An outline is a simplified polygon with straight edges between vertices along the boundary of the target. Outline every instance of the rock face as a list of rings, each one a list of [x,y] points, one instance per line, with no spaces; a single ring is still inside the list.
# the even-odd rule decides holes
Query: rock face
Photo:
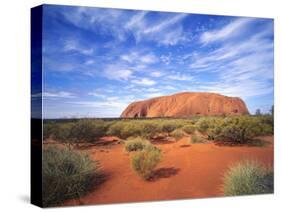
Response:
[[[234,115],[249,114],[249,112],[246,105],[242,99],[238,97],[229,97],[214,93],[200,92],[185,92],[167,96],[163,96],[141,101],[131,103],[126,109],[122,112],[121,117],[125,118],[148,117],[183,117],[197,115],[207,116],[218,115]]]

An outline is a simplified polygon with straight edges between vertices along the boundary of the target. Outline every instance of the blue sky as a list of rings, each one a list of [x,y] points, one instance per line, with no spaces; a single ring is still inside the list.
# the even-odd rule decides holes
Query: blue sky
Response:
[[[267,113],[273,103],[273,20],[269,19],[175,13],[92,8],[88,7],[73,7],[44,5],[43,38],[43,63],[44,83],[43,88],[44,118],[95,117],[118,117],[128,104],[134,101],[185,91],[208,92],[220,93],[224,95],[241,97],[246,103],[252,114],[258,108]]]

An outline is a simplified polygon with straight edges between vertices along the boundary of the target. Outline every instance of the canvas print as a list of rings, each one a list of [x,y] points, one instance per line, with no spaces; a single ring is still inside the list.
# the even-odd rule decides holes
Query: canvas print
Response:
[[[243,195],[270,194],[274,192],[273,168],[274,130],[274,20],[269,18],[243,17],[197,14],[85,7],[76,6],[43,5],[32,9],[32,154],[32,199],[35,204],[46,207],[135,202],[218,197]]]

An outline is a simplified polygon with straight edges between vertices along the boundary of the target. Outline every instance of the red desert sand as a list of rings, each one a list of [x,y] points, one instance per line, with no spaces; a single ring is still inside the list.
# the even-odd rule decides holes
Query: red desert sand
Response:
[[[86,151],[91,154],[94,159],[100,161],[101,171],[107,176],[105,182],[89,193],[79,199],[65,201],[64,205],[73,205],[132,202],[145,201],[166,200],[196,198],[214,197],[223,196],[222,188],[223,184],[223,176],[229,166],[239,161],[249,159],[256,160],[268,166],[273,166],[273,136],[267,136],[261,138],[269,144],[264,147],[238,146],[219,146],[214,143],[194,144],[190,144],[190,137],[185,137],[176,142],[173,142],[155,145],[162,149],[163,156],[161,162],[155,171],[154,176],[150,181],[145,181],[138,176],[132,169],[130,165],[130,159],[133,153],[129,153],[125,152],[123,144],[112,144],[101,146],[95,146],[80,151]]]

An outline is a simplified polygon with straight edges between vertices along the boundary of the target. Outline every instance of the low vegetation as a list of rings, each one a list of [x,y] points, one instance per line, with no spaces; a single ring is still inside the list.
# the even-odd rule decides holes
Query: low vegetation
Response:
[[[205,139],[195,134],[194,133],[191,137],[191,143],[194,144],[201,143],[205,143],[206,142]]]
[[[243,161],[230,168],[225,175],[224,180],[224,193],[226,196],[243,195],[260,194],[273,193],[274,188],[273,179],[273,173],[272,169],[270,169],[262,165],[255,161]]]
[[[268,116],[264,115],[265,116],[242,116],[224,117],[200,118],[197,123],[197,128],[201,133],[205,133],[209,140],[216,140],[228,142],[233,142],[239,144],[244,144],[252,141],[255,137],[263,135],[273,135],[273,120],[272,116]]]
[[[195,125],[187,124],[189,125],[184,125],[182,128],[183,131],[188,134],[193,134],[195,132],[196,128],[196,126]]]
[[[154,170],[161,160],[161,150],[154,146],[150,145],[138,152],[132,157],[131,161],[131,165],[134,171],[145,180],[149,180],[152,177],[153,173]]]
[[[136,138],[130,139],[126,141],[125,142],[125,150],[128,152],[135,151],[139,151],[144,149],[146,149],[144,148],[148,146],[152,144],[147,140],[140,137],[138,137]]]
[[[92,188],[93,183],[98,175],[98,171],[97,162],[90,159],[88,155],[77,153],[73,151],[68,149],[64,149],[57,147],[47,147],[43,149],[43,164],[42,168],[43,184],[43,207],[58,205],[67,199],[74,198],[78,198]]]
[[[66,144],[70,147],[83,142],[96,142],[100,137],[107,136],[116,136],[122,139],[126,139],[134,137],[140,137],[148,140],[160,134],[170,136],[178,139],[185,135],[191,135],[198,131],[200,133],[210,140],[229,142],[240,144],[244,144],[252,141],[255,137],[265,135],[273,135],[273,115],[246,116],[208,117],[182,118],[131,119],[112,119],[108,120],[94,119],[66,120],[60,121],[53,120],[44,122],[44,140],[51,138],[55,140]]]
[[[181,129],[176,129],[170,133],[170,136],[174,137],[177,141],[178,140],[185,136],[186,135],[184,131],[182,130],[184,129],[179,128]]]

